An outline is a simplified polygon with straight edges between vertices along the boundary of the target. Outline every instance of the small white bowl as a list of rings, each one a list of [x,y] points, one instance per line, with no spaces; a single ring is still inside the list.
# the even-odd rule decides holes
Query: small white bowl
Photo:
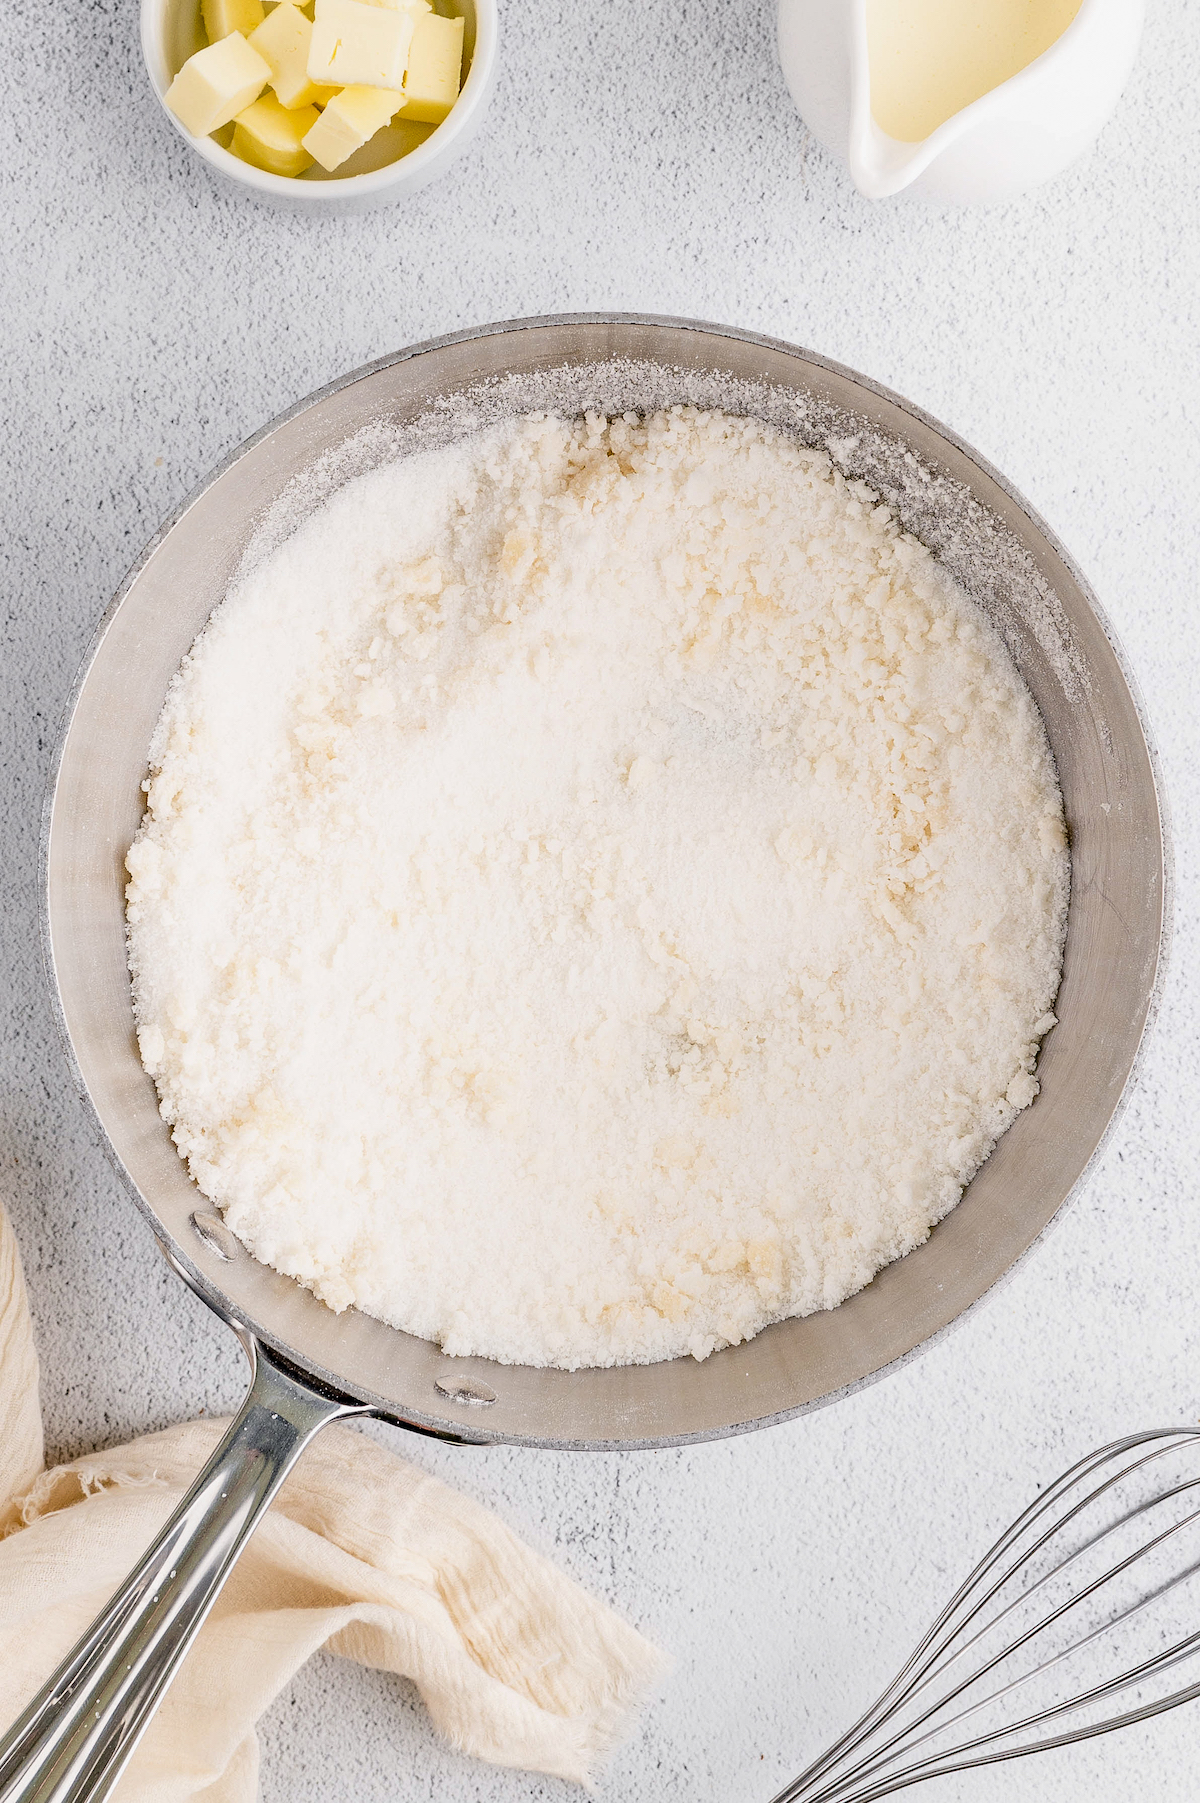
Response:
[[[498,31],[497,0],[454,0],[455,8],[465,17],[465,59],[469,69],[459,97],[448,116],[423,143],[396,160],[364,173],[327,175],[318,168],[303,177],[283,177],[264,171],[234,155],[211,137],[192,137],[165,104],[165,94],[183,61],[205,41],[200,34],[198,0],[141,0],[141,42],[149,81],[169,121],[186,143],[221,175],[264,202],[307,213],[345,213],[369,210],[412,194],[440,176],[465,149],[482,122],[494,83]]]

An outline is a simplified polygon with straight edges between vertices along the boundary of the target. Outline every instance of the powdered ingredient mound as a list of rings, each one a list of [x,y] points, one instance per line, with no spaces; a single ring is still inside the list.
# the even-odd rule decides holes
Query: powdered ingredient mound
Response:
[[[570,1368],[706,1354],[781,1318],[835,1305],[924,1238],[1036,1090],[1035,1060],[1059,982],[1069,868],[1062,805],[1041,720],[997,634],[883,504],[814,451],[753,420],[679,408],[650,417],[522,418],[355,478],[224,600],[175,678],[152,746],[147,815],[128,856],[130,952],[142,1056],[192,1175],[252,1252],[338,1309],[353,1305],[457,1353]]]

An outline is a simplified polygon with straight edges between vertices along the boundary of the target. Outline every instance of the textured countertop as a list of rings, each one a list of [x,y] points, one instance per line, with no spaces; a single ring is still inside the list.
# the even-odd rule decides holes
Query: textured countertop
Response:
[[[870,1699],[994,1532],[1067,1462],[1122,1431],[1200,1419],[1198,1042],[1195,1028],[1200,860],[1200,506],[1200,211],[1200,4],[1159,0],[1131,86],[1094,152],[1066,177],[1014,205],[972,212],[863,200],[794,114],[775,61],[771,0],[732,6],[505,0],[498,91],[480,139],[449,176],[411,201],[365,217],[319,222],[264,211],[217,184],[170,130],[145,90],[134,0],[13,0],[6,16],[0,174],[5,245],[3,535],[3,1042],[0,1100],[1,1187],[24,1249],[38,1332],[51,1451],[68,1454],[237,1399],[242,1361],[231,1336],[171,1277],[97,1147],[71,1087],[47,1008],[36,933],[36,838],[45,772],[63,701],[96,618],[143,542],[213,463],[282,408],[356,365],[420,338],[506,316],[603,307],[705,317],[797,340],[894,386],[958,430],[1022,489],[1076,555],[1112,617],[1148,700],[1174,812],[1178,928],[1167,996],[1136,1094],[1084,1195],[1014,1281],[936,1349],[865,1393],[799,1422],[725,1444],[613,1457],[441,1449],[380,1429],[387,1442],[471,1491],[672,1651],[677,1671],[598,1787],[602,1803],[761,1803]],[[395,1803],[431,1797],[567,1802],[568,1787],[469,1763],[438,1742],[408,1687],[323,1656],[307,1667],[263,1723],[266,1803]],[[1200,1796],[1200,1704],[1106,1741],[940,1785],[930,1796],[1099,1803]]]

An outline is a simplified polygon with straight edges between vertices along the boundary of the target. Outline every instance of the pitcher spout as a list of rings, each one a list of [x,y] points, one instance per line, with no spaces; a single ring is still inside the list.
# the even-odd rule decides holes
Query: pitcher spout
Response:
[[[882,199],[902,192],[963,133],[969,122],[962,112],[948,120],[920,142],[907,142],[891,137],[879,127],[873,112],[868,26],[868,0],[850,0],[850,104],[848,162],[856,186],[867,199]]]

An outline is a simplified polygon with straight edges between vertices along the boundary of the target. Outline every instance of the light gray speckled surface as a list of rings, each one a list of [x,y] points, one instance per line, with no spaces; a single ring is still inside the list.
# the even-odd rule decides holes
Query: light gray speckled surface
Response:
[[[603,1803],[760,1803],[867,1700],[972,1558],[1039,1483],[1090,1446],[1127,1429],[1200,1417],[1200,1325],[1195,1312],[1200,1077],[1195,1021],[1200,892],[1199,444],[1200,4],[1157,0],[1132,86],[1092,156],[1051,188],[1005,208],[966,214],[862,200],[793,114],[775,63],[770,0],[733,6],[505,0],[500,84],[484,135],[448,180],[389,212],[321,224],[262,211],[216,185],[169,130],[142,83],[134,0],[10,0],[0,171],[6,246],[3,515],[4,1027],[0,1128],[3,1187],[28,1262],[53,1450],[75,1451],[236,1399],[242,1372],[233,1341],[167,1272],[86,1128],[48,1018],[36,936],[35,849],[43,781],[59,710],[94,621],[142,542],[213,462],[282,407],[350,367],[411,340],[496,317],[595,306],[705,316],[804,342],[897,387],[951,424],[1020,485],[1080,560],[1110,612],[1148,696],[1173,801],[1178,857],[1178,936],[1165,1009],[1135,1098],[1088,1193],[1016,1281],[932,1354],[840,1407],[759,1436],[685,1451],[604,1457],[401,1448],[470,1490],[674,1651],[678,1671],[599,1787]],[[567,1799],[567,1787],[469,1764],[440,1745],[405,1687],[331,1659],[317,1659],[264,1722],[266,1802]],[[941,1785],[944,1802],[1030,1796],[1069,1803],[1200,1796],[1200,1705],[1091,1747]]]

